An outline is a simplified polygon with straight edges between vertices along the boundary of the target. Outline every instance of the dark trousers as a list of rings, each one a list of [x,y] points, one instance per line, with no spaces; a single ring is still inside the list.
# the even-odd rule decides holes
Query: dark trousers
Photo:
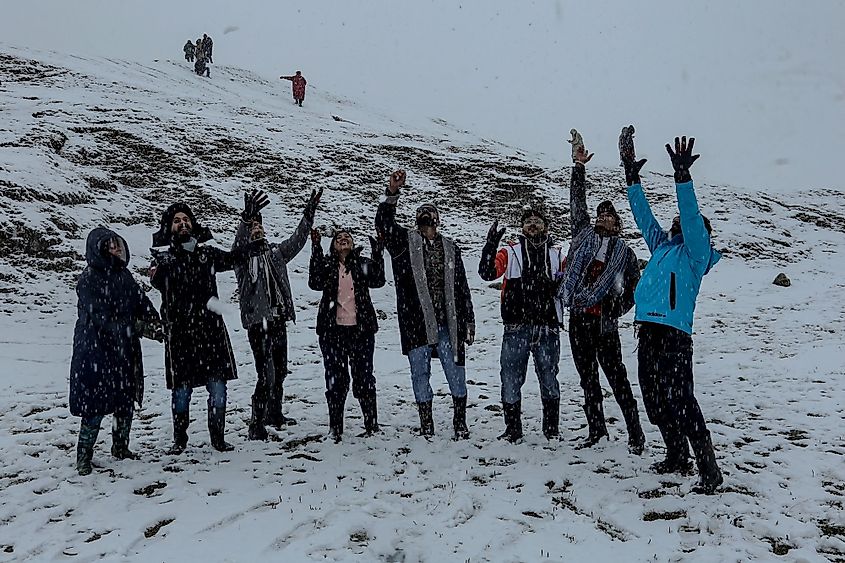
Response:
[[[691,335],[672,327],[651,323],[642,323],[639,330],[638,370],[639,381],[647,414],[650,421],[661,429],[664,434],[682,435],[693,443],[709,436],[704,418],[694,394],[693,369],[692,359],[693,347]]]
[[[584,392],[584,408],[591,430],[606,431],[603,410],[603,395],[598,371],[599,365],[605,375],[628,426],[629,431],[633,429],[632,425],[639,427],[636,398],[634,398],[622,358],[621,345],[618,330],[601,333],[601,317],[587,314],[571,314],[569,325],[569,335],[572,354],[576,369],[580,377],[580,384]]]
[[[274,319],[265,324],[261,322],[248,328],[248,337],[253,354],[258,377],[252,399],[262,404],[268,404],[270,415],[275,410],[280,411],[283,398],[283,386],[287,373],[288,357],[286,325],[285,321],[280,319]]]
[[[376,384],[373,372],[373,362],[375,335],[371,332],[360,330],[357,326],[334,326],[319,336],[319,342],[324,362],[327,400],[343,405],[349,390],[351,374],[353,396],[358,400],[375,394]]]

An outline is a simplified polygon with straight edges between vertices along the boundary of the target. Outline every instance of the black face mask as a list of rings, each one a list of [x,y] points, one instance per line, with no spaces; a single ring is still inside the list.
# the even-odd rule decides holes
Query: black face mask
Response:
[[[431,212],[426,211],[417,216],[417,225],[421,227],[431,227],[436,226],[436,222],[434,216]]]

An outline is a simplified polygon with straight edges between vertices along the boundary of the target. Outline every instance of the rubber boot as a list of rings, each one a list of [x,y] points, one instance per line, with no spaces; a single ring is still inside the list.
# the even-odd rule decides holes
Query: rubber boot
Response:
[[[591,405],[585,404],[583,408],[587,419],[589,430],[588,437],[577,446],[576,449],[590,448],[597,444],[601,439],[609,437],[603,412],[603,407],[601,401],[596,405]]]
[[[522,439],[523,435],[521,415],[521,400],[514,403],[502,403],[504,418],[506,426],[505,430],[498,438],[514,443]]]
[[[76,470],[80,476],[85,476],[91,474],[92,470],[92,461],[94,448],[100,428],[99,426],[92,426],[81,423],[78,439],[77,450]]]
[[[234,450],[234,446],[224,440],[225,428],[225,407],[221,408],[212,408],[208,409],[208,427],[211,444],[214,449],[221,452],[226,452]]]
[[[667,426],[658,426],[666,448],[666,456],[664,460],[656,463],[651,466],[651,470],[658,474],[679,473],[686,473],[692,470],[692,464],[689,458],[689,450],[686,438],[678,431]]]
[[[378,423],[377,406],[377,400],[376,393],[373,392],[366,395],[359,400],[361,408],[366,436],[370,436],[381,431]]]
[[[342,440],[344,421],[343,422],[344,417],[345,401],[340,401],[333,397],[329,399],[327,396],[328,401],[329,421],[330,434],[334,442],[339,444]]]
[[[170,455],[178,455],[184,452],[188,443],[188,436],[187,431],[189,426],[190,418],[189,412],[180,413],[172,412],[173,426],[173,444],[167,452]]]
[[[119,416],[115,415],[113,420],[112,431],[112,445],[111,452],[114,457],[120,460],[127,459],[131,459],[135,460],[140,459],[138,455],[129,449],[129,442],[132,420],[132,416]]]
[[[432,401],[417,403],[420,420],[420,435],[427,438],[434,435],[434,427],[432,405]]]
[[[466,421],[467,396],[461,397],[452,396],[453,402],[453,429],[454,431],[453,440],[463,440],[468,439],[470,435]]]
[[[632,409],[627,409],[623,410],[623,415],[626,421],[626,425],[628,434],[628,446],[629,452],[635,455],[642,455],[644,450],[646,441],[644,433],[641,426],[635,403]]]
[[[699,483],[690,490],[694,493],[710,495],[715,493],[717,488],[723,483],[723,476],[717,464],[714,450],[709,432],[704,437],[691,440],[690,442],[694,451],[700,477]]]
[[[266,423],[278,430],[285,426],[292,426],[297,424],[297,420],[292,418],[287,417],[283,414],[284,394],[284,388],[280,386],[278,394],[271,397],[268,406],[266,416]]]
[[[248,439],[263,441],[268,439],[268,434],[264,425],[265,419],[266,403],[254,397],[252,399],[252,411],[248,431]]]
[[[543,412],[542,429],[544,435],[546,439],[551,440],[559,438],[559,417],[560,399],[547,399],[542,401]]]

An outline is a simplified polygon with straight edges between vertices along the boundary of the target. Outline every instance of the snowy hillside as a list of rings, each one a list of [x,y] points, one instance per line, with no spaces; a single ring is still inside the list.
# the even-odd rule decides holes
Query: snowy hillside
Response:
[[[620,413],[607,389],[605,406],[613,440],[592,450],[574,450],[574,439],[586,435],[582,396],[564,332],[561,356],[562,442],[551,444],[541,437],[538,387],[532,374],[524,390],[526,441],[515,446],[495,440],[503,426],[499,404],[500,293],[474,274],[487,228],[494,217],[513,225],[524,202],[542,201],[558,219],[554,233],[566,244],[569,172],[563,139],[558,168],[542,168],[534,156],[415,115],[402,123],[359,102],[311,88],[302,109],[293,105],[288,84],[230,66],[213,66],[211,80],[195,76],[181,60],[143,64],[4,47],[0,53],[0,449],[0,560],[245,561],[249,560],[336,561],[763,560],[845,561],[845,395],[843,388],[845,186],[838,192],[755,193],[726,186],[699,185],[698,194],[726,257],[704,281],[697,314],[695,344],[697,392],[726,478],[720,496],[687,495],[694,477],[656,476],[647,467],[663,455],[657,430],[641,415],[649,441],[643,458],[628,455]],[[161,210],[178,198],[189,202],[223,248],[231,244],[244,190],[260,187],[271,195],[264,217],[270,238],[286,236],[297,223],[310,190],[325,187],[316,223],[353,225],[358,243],[366,241],[388,173],[399,166],[409,171],[398,212],[405,218],[421,201],[432,200],[442,208],[443,229],[463,246],[479,324],[477,342],[468,352],[470,441],[451,442],[451,404],[439,365],[433,369],[436,436],[430,443],[414,434],[417,421],[406,358],[400,355],[392,283],[371,295],[385,318],[377,337],[376,370],[383,435],[368,439],[355,437],[362,423],[357,403],[347,400],[347,433],[339,446],[326,439],[327,423],[322,365],[314,329],[318,293],[307,289],[308,248],[292,263],[291,278],[299,322],[290,326],[289,414],[301,422],[262,444],[245,440],[250,398],[256,377],[245,332],[239,324],[233,274],[217,276],[240,377],[229,385],[227,437],[238,449],[227,455],[210,450],[204,419],[205,392],[194,394],[189,450],[179,458],[163,454],[171,439],[170,396],[164,384],[162,347],[144,341],[147,393],[131,434],[141,461],[112,460],[107,418],[94,456],[94,475],[81,479],[73,468],[78,420],[67,411],[67,376],[76,311],[73,288],[88,230],[105,223],[124,235],[132,250],[131,270],[144,281],[151,234]],[[639,257],[648,258],[626,206],[621,169],[588,169],[590,205],[608,198],[616,201]],[[675,213],[669,159],[652,155],[642,181],[661,221],[667,224]],[[635,346],[630,315],[622,320],[623,350],[637,399]],[[779,271],[793,279],[789,289],[770,284]],[[708,146],[697,146],[703,155],[696,168],[708,167]],[[592,147],[584,129],[588,148],[610,154],[615,146]]]

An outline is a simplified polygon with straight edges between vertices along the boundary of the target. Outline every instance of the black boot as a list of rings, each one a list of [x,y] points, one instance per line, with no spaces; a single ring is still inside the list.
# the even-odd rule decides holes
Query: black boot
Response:
[[[170,455],[178,455],[184,452],[188,443],[188,436],[187,431],[189,426],[190,418],[189,412],[182,413],[172,412],[173,426],[173,444],[167,452]]]
[[[434,435],[434,428],[432,406],[432,401],[417,403],[420,420],[420,435],[427,438]]]
[[[597,444],[603,438],[608,438],[609,436],[603,412],[603,407],[601,401],[596,405],[589,405],[585,404],[583,408],[587,419],[589,430],[588,437],[575,448],[578,449],[590,448]]]
[[[248,440],[258,440],[263,441],[268,439],[268,434],[264,424],[266,406],[265,402],[253,397],[252,400],[252,411],[248,431]]]
[[[292,418],[287,417],[283,414],[284,394],[283,387],[280,387],[278,391],[278,395],[274,395],[270,399],[266,415],[266,423],[279,431],[284,426],[292,426],[297,424],[297,420]]]
[[[132,416],[119,416],[115,415],[112,428],[112,445],[111,452],[114,457],[118,459],[131,459],[135,460],[140,459],[138,455],[129,449],[129,440],[132,421]]]
[[[504,432],[497,439],[503,439],[509,442],[514,443],[522,439],[523,435],[521,415],[521,400],[514,403],[502,403],[504,417],[506,428]]]
[[[636,406],[631,410],[623,411],[623,415],[626,421],[628,436],[628,446],[629,452],[635,455],[642,455],[645,447],[646,440],[640,422]]]
[[[699,472],[700,478],[699,484],[695,486],[690,490],[694,493],[711,495],[716,492],[717,487],[723,483],[723,476],[717,464],[711,438],[709,432],[702,438],[698,438],[690,441],[694,452]]]
[[[88,475],[92,472],[92,461],[94,448],[100,428],[99,426],[91,426],[81,423],[78,439],[76,468],[79,475],[83,476]]]
[[[340,443],[342,440],[344,416],[345,402],[339,401],[335,398],[328,398],[328,403],[330,435],[335,443]]]
[[[666,448],[666,456],[664,460],[656,463],[651,466],[651,470],[659,474],[678,473],[683,474],[692,470],[692,464],[690,458],[689,450],[686,438],[678,431],[667,426],[658,426]]]
[[[453,402],[453,424],[454,434],[453,438],[456,440],[464,440],[469,438],[470,434],[467,426],[466,419],[467,396],[461,397],[452,396]]]
[[[362,397],[359,401],[361,407],[365,431],[365,436],[370,436],[381,431],[378,422],[376,393],[373,392]]]
[[[233,451],[235,447],[224,440],[225,428],[225,407],[220,408],[208,408],[208,427],[211,444],[214,449],[221,452]]]
[[[559,436],[559,411],[560,399],[547,399],[542,401],[543,413],[542,430],[545,437],[549,440],[557,439]]]

